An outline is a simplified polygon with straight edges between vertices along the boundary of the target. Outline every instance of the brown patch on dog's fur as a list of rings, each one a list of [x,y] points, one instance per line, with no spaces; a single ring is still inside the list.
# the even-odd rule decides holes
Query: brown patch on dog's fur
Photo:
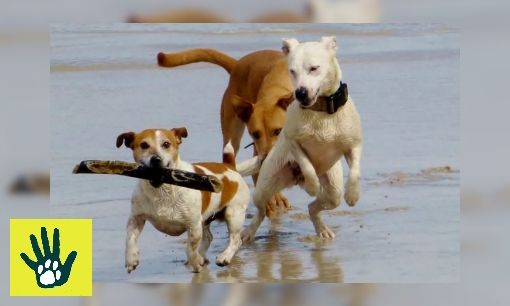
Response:
[[[203,191],[201,191],[202,201],[202,206],[201,213],[203,214],[207,209],[210,203],[211,197],[211,192]],[[200,168],[193,165],[194,171],[197,173],[201,174],[205,174],[205,172]]]
[[[199,166],[207,169],[216,174],[221,174],[227,171],[228,169],[227,165],[223,164],[224,163],[205,162],[198,162],[200,163],[196,163],[192,164],[195,166]],[[201,168],[200,171],[202,171]]]
[[[223,185],[224,185],[221,196],[221,201],[219,207],[220,209],[225,207],[230,200],[234,197],[237,192],[239,186],[238,182],[230,181],[225,175],[222,179]],[[199,167],[203,167],[216,174],[221,174],[229,170],[229,166],[224,164],[209,162],[205,162],[201,163],[196,163],[192,165],[196,173],[205,174],[205,172]],[[206,211],[210,203],[211,197],[211,192],[201,191],[202,195],[202,214]]]
[[[220,206],[218,207],[222,208],[225,207],[230,200],[234,197],[237,192],[239,186],[238,182],[232,181],[230,181],[227,177],[223,177],[222,181],[224,185],[222,192]]]

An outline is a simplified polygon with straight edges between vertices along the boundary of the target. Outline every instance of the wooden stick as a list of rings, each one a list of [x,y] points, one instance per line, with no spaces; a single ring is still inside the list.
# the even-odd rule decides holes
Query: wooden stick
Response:
[[[170,184],[182,187],[204,191],[214,192],[216,193],[221,192],[223,188],[223,182],[214,176],[174,169],[166,168],[157,169],[131,163],[120,161],[85,160],[74,167],[73,174],[108,174],[125,176],[148,180],[153,182]]]

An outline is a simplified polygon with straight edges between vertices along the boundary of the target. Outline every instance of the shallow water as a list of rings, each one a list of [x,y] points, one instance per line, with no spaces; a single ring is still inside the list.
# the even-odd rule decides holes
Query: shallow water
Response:
[[[52,129],[51,150],[51,215],[57,217],[93,218],[93,277],[95,282],[385,282],[460,282],[460,172],[435,174],[394,184],[387,183],[384,173],[402,172],[412,177],[427,168],[448,165],[460,171],[460,29],[443,25],[302,25],[204,24],[154,25],[119,24],[69,25],[60,24],[51,26],[50,88]],[[312,224],[306,216],[310,196],[298,188],[284,191],[294,208],[278,219],[263,221],[254,246],[243,246],[229,267],[221,268],[212,263],[198,275],[184,267],[185,255],[183,241],[186,237],[166,237],[147,224],[139,240],[141,265],[129,276],[124,269],[125,228],[130,209],[130,197],[136,181],[129,178],[70,174],[75,164],[84,159],[107,159],[132,160],[130,149],[115,147],[115,139],[120,133],[150,128],[186,126],[190,135],[181,146],[180,157],[188,162],[221,160],[222,142],[219,119],[220,101],[228,82],[228,75],[222,68],[209,64],[197,64],[171,69],[157,68],[156,57],[158,52],[172,52],[195,47],[212,47],[237,58],[259,49],[280,49],[281,37],[294,37],[301,41],[317,40],[326,35],[338,35],[338,57],[345,81],[362,119],[364,134],[364,151],[362,161],[362,198],[353,209],[343,203],[334,211],[323,214],[326,223],[335,229],[337,237],[329,242],[316,241]],[[214,239],[207,255],[212,261],[227,245],[227,230],[225,224],[213,224]],[[240,151],[237,161],[252,157],[249,149]],[[247,214],[254,214],[255,207],[251,203]],[[244,135],[243,144],[251,143],[249,136]],[[349,172],[344,161],[344,176]]]

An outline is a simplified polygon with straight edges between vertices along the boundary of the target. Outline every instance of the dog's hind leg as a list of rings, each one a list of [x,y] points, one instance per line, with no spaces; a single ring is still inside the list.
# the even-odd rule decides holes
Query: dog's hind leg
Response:
[[[322,238],[334,238],[335,236],[332,230],[327,227],[323,222],[320,216],[321,211],[334,209],[340,205],[341,201],[343,185],[343,173],[341,161],[340,159],[334,166],[323,175],[319,176],[320,190],[317,197],[309,206],[309,212],[310,218],[315,228],[317,235]]]
[[[347,182],[345,186],[345,193],[344,197],[347,204],[351,207],[355,206],[359,199],[361,191],[360,184],[361,175],[360,170],[360,162],[362,151],[361,146],[351,148],[351,151],[346,153],[345,156],[347,162],[350,169]]]
[[[201,244],[200,245],[199,249],[199,253],[204,259],[204,264],[208,264],[209,262],[206,255],[208,249],[209,249],[212,239],[213,241],[213,236],[210,230],[210,225],[208,225],[203,227]]]
[[[240,148],[240,144],[245,130],[246,124],[239,119],[230,103],[231,95],[230,90],[227,89],[224,94],[221,106],[220,117],[221,129],[223,137],[223,149],[230,141],[234,149],[234,153],[236,156]]]
[[[125,267],[127,268],[127,272],[130,273],[138,266],[139,262],[139,250],[137,246],[137,240],[143,229],[146,221],[143,217],[135,215],[131,215],[128,221],[127,226],[126,244],[125,255]]]
[[[232,258],[240,247],[242,243],[241,237],[241,233],[245,219],[246,209],[249,203],[249,192],[247,189],[247,195],[245,199],[235,199],[236,202],[231,204],[227,206],[225,213],[225,217],[229,234],[229,242],[228,246],[223,253],[219,255],[216,259],[216,264],[219,266],[226,266],[230,264]]]
[[[227,128],[223,136],[223,141],[224,143],[223,148],[230,141],[234,149],[234,153],[236,156],[239,151],[242,138],[243,135],[245,130],[245,124],[241,121],[239,119],[235,118],[232,122],[228,123]]]

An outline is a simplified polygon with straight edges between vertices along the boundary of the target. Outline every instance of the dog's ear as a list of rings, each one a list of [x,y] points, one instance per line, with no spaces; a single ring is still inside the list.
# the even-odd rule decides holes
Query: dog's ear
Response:
[[[185,127],[181,127],[179,128],[175,128],[171,130],[174,132],[176,139],[179,145],[180,144],[182,143],[182,138],[187,138],[188,136],[188,132],[186,128]]]
[[[250,102],[236,95],[232,95],[231,100],[234,111],[237,115],[239,119],[246,123],[248,122],[253,112],[253,104]]]
[[[286,111],[289,105],[295,100],[294,93],[292,92],[288,94],[281,97],[280,98],[277,103],[277,105]]]
[[[300,43],[294,38],[283,38],[282,41],[282,52],[287,56],[292,49],[296,47]]]
[[[329,36],[327,37],[323,37],[321,38],[320,43],[324,45],[327,50],[335,52],[334,51],[338,50],[336,36]]]
[[[117,138],[116,143],[116,147],[119,148],[121,147],[123,143],[124,143],[126,147],[133,149],[133,145],[135,136],[135,133],[133,132],[125,132],[127,133],[120,134]]]

